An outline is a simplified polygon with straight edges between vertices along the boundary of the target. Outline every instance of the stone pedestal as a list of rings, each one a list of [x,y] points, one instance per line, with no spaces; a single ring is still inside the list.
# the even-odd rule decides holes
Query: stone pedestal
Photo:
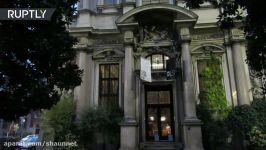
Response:
[[[184,136],[184,150],[203,150],[202,141],[201,125],[202,125],[201,121],[197,119],[185,119],[184,122],[183,130]]]
[[[137,125],[135,121],[135,123],[133,122],[131,123],[127,121],[126,121],[122,123],[121,124],[121,145],[119,150],[138,150],[138,146],[137,135],[138,131],[137,130]]]

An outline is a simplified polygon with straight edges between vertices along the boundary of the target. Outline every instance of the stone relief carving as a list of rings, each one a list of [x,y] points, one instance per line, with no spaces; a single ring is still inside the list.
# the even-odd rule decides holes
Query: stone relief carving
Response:
[[[158,41],[169,40],[170,38],[169,34],[169,30],[170,29],[156,26],[144,26],[143,32],[144,36],[142,37],[144,37],[144,41],[156,41],[154,42]]]
[[[106,49],[94,52],[93,57],[93,59],[97,59],[103,61],[117,61],[123,58],[124,58],[124,52],[120,51],[122,50],[110,49],[111,48],[107,49]]]
[[[85,37],[79,37],[78,39],[78,43],[73,46],[73,48],[79,49],[83,49],[88,48],[88,47],[90,44],[89,39]]]
[[[206,34],[196,35],[192,35],[192,40],[201,40],[210,39],[223,38],[224,37],[223,33],[216,33],[212,34]]]
[[[210,55],[210,53],[224,53],[225,51],[221,49],[214,46],[203,46],[201,47],[196,49],[192,51],[192,54],[199,54]]]
[[[122,44],[123,42],[123,40],[121,39],[96,39],[94,43],[94,45],[98,45],[109,44]]]
[[[134,55],[136,58],[142,56],[140,57],[145,57],[150,54],[155,53],[162,53],[166,54],[172,58],[177,56],[179,52],[177,51],[175,47],[171,46],[167,47],[163,47],[157,46],[159,47],[152,47],[146,48],[140,47],[136,47],[136,53],[135,51]]]

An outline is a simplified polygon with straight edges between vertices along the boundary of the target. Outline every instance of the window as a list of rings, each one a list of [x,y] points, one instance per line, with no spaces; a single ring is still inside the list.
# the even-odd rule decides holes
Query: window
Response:
[[[104,0],[104,5],[115,5],[116,4],[116,0]]]
[[[117,106],[119,105],[119,64],[102,64],[101,66],[100,64],[99,75],[99,106],[109,107],[114,105]]]
[[[203,76],[204,67],[205,69],[207,65],[207,61],[205,60],[198,60],[197,63],[198,74],[198,78],[199,84],[198,82],[199,86],[199,91],[201,91],[199,92],[204,91],[204,84],[203,86],[204,82],[203,83],[204,79],[204,74]]]
[[[154,54],[149,56],[148,55],[147,59],[150,60],[151,64],[151,69],[156,70],[166,69],[167,60],[169,60],[169,57],[165,55],[161,54]]]
[[[212,59],[207,59],[197,60],[198,79],[198,81],[199,92],[204,92],[206,91],[206,87],[207,89],[209,88],[208,85],[210,81],[216,81],[218,85],[222,87],[220,88],[224,88],[223,81],[223,73],[222,68],[220,62],[221,61],[217,58],[210,58]]]

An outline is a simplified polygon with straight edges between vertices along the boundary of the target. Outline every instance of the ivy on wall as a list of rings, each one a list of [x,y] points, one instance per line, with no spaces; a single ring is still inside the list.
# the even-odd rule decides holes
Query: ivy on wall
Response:
[[[197,107],[197,114],[198,118],[202,120],[203,124],[202,129],[203,143],[204,149],[208,150],[225,149],[229,149],[228,137],[231,135],[226,124],[225,120],[231,108],[228,106],[225,94],[225,90],[223,84],[223,73],[221,67],[221,62],[218,57],[211,53],[210,54],[210,59],[205,59],[205,65],[202,71],[201,78],[202,79],[201,83],[202,85],[200,91],[199,97],[200,99],[200,103]]]
[[[202,76],[203,80],[202,79],[203,89],[202,88],[199,96],[201,105],[203,105],[209,109],[213,113],[213,117],[217,119],[221,119],[225,117],[228,113],[228,105],[225,94],[225,90],[223,84],[223,73],[221,67],[221,62],[218,57],[211,53],[210,55],[210,59],[206,59],[206,65],[203,70]]]

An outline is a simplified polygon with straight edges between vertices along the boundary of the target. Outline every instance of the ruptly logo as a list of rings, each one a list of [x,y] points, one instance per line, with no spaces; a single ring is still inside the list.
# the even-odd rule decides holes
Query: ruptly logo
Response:
[[[50,20],[53,13],[54,13],[55,9],[53,8],[0,8],[0,20]]]

